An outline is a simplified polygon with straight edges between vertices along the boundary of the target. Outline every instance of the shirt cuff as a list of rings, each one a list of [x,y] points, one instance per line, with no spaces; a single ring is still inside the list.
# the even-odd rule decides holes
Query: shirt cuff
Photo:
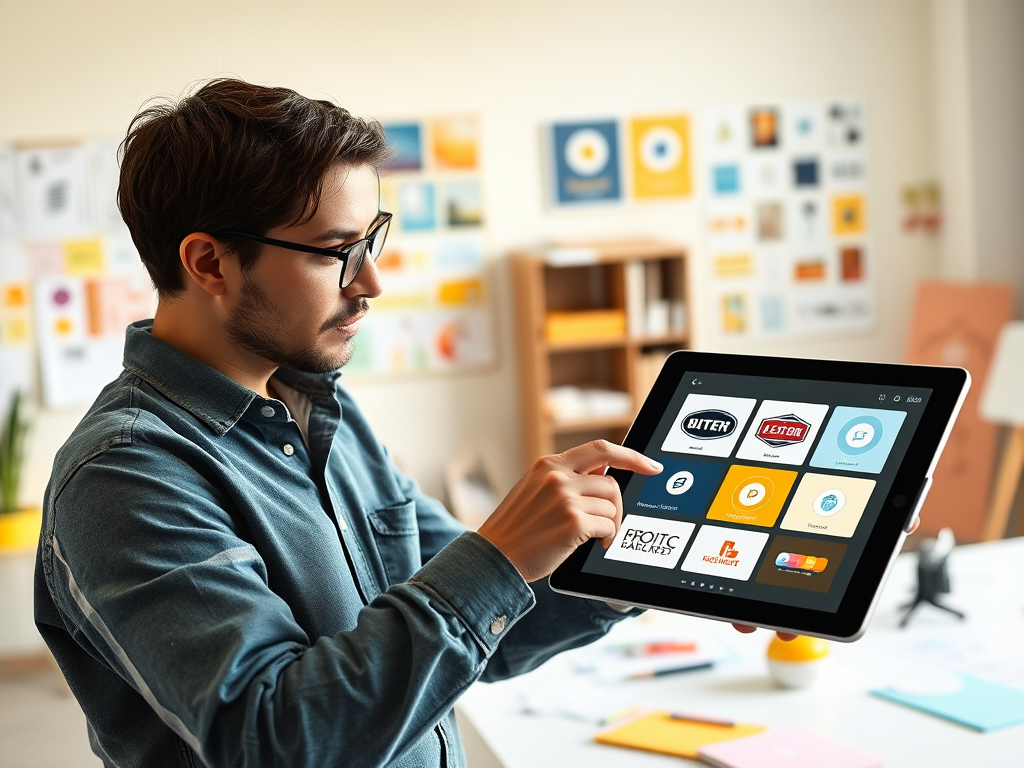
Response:
[[[474,532],[465,532],[438,553],[411,579],[411,583],[420,583],[442,597],[457,613],[489,656],[514,623],[535,605],[536,599],[533,591],[505,555],[485,538]]]

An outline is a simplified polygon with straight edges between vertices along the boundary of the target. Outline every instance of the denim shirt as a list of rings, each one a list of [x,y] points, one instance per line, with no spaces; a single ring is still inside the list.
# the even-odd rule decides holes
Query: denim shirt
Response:
[[[530,670],[561,650],[593,641],[624,615],[601,603],[557,595],[543,583],[528,585],[504,555],[480,535],[465,531],[443,507],[397,470],[335,375],[312,375],[279,369],[276,379],[311,398],[307,443],[282,401],[264,398],[151,335],[151,320],[128,327],[123,374],[107,386],[57,456],[46,494],[35,586],[36,623],[85,713],[92,748],[107,766],[360,766],[461,766],[466,763],[451,708],[476,679],[496,680]]]

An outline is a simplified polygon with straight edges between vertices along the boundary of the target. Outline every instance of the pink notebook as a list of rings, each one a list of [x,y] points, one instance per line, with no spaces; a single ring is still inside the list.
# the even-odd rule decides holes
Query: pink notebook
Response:
[[[719,768],[793,768],[797,766],[827,766],[831,768],[879,768],[882,764],[879,759],[842,744],[798,728],[770,731],[756,735],[709,745],[699,750],[699,756],[706,762]]]

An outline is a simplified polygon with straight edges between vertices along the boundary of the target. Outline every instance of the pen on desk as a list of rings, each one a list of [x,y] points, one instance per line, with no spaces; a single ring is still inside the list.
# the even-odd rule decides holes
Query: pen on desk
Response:
[[[640,679],[703,670],[708,669],[713,667],[713,661],[704,663],[675,668],[657,670],[630,675],[630,679]]]
[[[701,724],[711,725],[731,728],[736,726],[736,722],[725,720],[679,713],[669,713],[670,719],[680,721],[691,722]]]
[[[680,653],[693,652],[697,650],[696,644],[692,642],[685,642],[667,641],[665,642],[652,642],[626,648],[626,654],[630,656],[644,656],[671,653]]]

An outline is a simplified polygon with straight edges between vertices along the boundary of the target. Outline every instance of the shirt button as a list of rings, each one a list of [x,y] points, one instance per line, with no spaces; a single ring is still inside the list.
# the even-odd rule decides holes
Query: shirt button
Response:
[[[261,413],[264,417],[269,418],[273,417],[276,413],[275,409],[270,406],[263,406],[261,409]]]
[[[507,622],[507,617],[503,614],[492,621],[490,627],[491,634],[498,635],[505,629]]]
[[[294,446],[290,444],[286,444],[281,448],[286,456],[292,456],[295,451]]]

